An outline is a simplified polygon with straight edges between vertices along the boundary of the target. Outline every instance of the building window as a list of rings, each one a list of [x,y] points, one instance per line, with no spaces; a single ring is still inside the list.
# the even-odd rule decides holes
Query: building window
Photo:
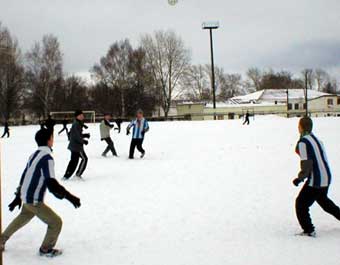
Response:
[[[296,102],[294,106],[295,110],[298,110],[299,108],[299,104],[297,103]]]
[[[292,110],[292,104],[290,102],[288,105],[288,110]]]
[[[217,118],[218,116],[218,120],[224,120],[224,115],[218,115]]]
[[[333,99],[327,99],[327,104],[329,105],[333,105]]]
[[[340,98],[337,99],[337,104],[340,105]]]
[[[303,105],[303,109],[306,110],[307,108],[307,104],[305,102]]]

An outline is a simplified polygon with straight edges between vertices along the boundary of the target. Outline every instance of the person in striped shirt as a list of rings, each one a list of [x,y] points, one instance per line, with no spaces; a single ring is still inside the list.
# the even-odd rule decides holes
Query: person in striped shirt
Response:
[[[131,134],[130,133],[131,128],[133,128],[131,144],[130,143],[129,159],[134,159],[134,155],[135,149],[137,146],[137,150],[141,153],[141,157],[142,159],[145,155],[145,151],[142,146],[144,140],[145,134],[145,133],[149,131],[149,127],[148,122],[144,117],[144,114],[142,110],[138,110],[137,112],[136,119],[135,119],[128,125],[127,130],[127,135]]]
[[[296,152],[300,157],[301,161],[300,163],[301,169],[298,175],[298,177],[293,180],[293,184],[296,186],[305,181],[304,185],[296,200],[296,213],[299,223],[303,230],[303,232],[299,235],[315,237],[316,236],[315,229],[310,216],[309,209],[315,201],[319,204],[323,210],[333,216],[340,221],[340,209],[333,201],[328,198],[328,192],[332,177],[329,164],[323,143],[312,133],[313,125],[311,118],[305,117],[300,119],[298,128],[301,135],[296,147]]]
[[[41,256],[53,257],[62,254],[60,250],[54,248],[57,242],[62,226],[62,219],[50,208],[44,202],[45,193],[47,189],[59,199],[66,199],[72,203],[75,208],[80,207],[80,199],[70,193],[62,186],[58,182],[55,178],[54,165],[54,160],[52,155],[53,137],[53,131],[45,128],[37,131],[35,138],[39,148],[31,155],[24,171],[21,177],[19,186],[15,194],[15,198],[9,206],[9,210],[12,211],[18,206],[19,210],[22,207],[21,213],[13,220],[1,236],[0,241],[0,250],[3,251],[6,243],[12,235],[24,226],[36,216],[48,226],[47,232],[39,251]]]

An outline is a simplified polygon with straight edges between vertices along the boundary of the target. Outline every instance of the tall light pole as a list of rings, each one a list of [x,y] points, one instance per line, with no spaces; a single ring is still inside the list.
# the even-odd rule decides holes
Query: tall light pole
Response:
[[[1,140],[0,142],[0,235],[2,232],[2,207],[3,203],[2,198],[2,149]],[[7,56],[9,54],[8,50],[9,48],[5,46],[0,46],[0,54],[1,56],[1,52]],[[1,250],[0,255],[0,265],[3,265],[3,253]]]
[[[213,29],[218,29],[219,27],[219,22],[215,21],[216,22],[205,22],[202,24],[202,28],[205,30],[209,30],[210,34],[210,40],[211,58],[211,83],[213,95],[213,102],[214,116],[214,120],[216,120],[216,88],[215,79],[214,60],[213,39],[213,37],[212,33]]]

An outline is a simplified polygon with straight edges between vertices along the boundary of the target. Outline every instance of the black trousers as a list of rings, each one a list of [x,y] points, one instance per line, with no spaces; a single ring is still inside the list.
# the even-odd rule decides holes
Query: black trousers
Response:
[[[132,139],[130,146],[129,158],[131,159],[135,157],[134,156],[135,149],[137,146],[137,150],[144,155],[145,151],[142,146],[144,139]]]
[[[58,133],[59,136],[63,131],[67,130],[66,131],[67,135],[69,135],[68,129],[65,125]]]
[[[105,155],[110,151],[111,151],[113,156],[117,156],[117,153],[115,149],[114,144],[111,138],[112,137],[107,137],[109,138],[105,138],[102,140],[106,141],[107,145],[106,149],[104,150],[103,155]]]
[[[315,188],[305,185],[302,189],[296,200],[296,214],[299,222],[304,232],[309,233],[314,231],[315,229],[310,216],[309,209],[315,201],[319,204],[323,210],[331,215],[333,215],[336,219],[340,220],[340,209],[333,201],[328,198],[328,187],[324,188]]]
[[[9,130],[6,130],[5,128],[3,135],[0,137],[3,138],[5,137],[6,134],[8,139],[10,136]]]
[[[84,150],[80,152],[71,152],[71,159],[66,170],[64,177],[65,179],[69,179],[73,175],[77,168],[79,161],[80,158],[81,160],[80,164],[76,173],[76,176],[81,177],[86,168],[88,162],[88,158]]]
[[[250,122],[249,118],[246,118],[243,124],[243,125],[247,124],[248,126],[250,123]]]

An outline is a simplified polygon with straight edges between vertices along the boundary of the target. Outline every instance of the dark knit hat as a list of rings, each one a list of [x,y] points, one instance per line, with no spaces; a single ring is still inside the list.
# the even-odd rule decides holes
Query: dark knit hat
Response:
[[[304,117],[300,119],[299,123],[304,132],[311,133],[313,129],[313,122],[311,118],[309,117]]]
[[[82,110],[76,110],[74,114],[75,116],[76,117],[84,113],[83,112]]]
[[[38,146],[47,146],[48,142],[51,138],[52,134],[53,136],[53,131],[45,128],[42,128],[37,132],[35,136],[35,140]]]

